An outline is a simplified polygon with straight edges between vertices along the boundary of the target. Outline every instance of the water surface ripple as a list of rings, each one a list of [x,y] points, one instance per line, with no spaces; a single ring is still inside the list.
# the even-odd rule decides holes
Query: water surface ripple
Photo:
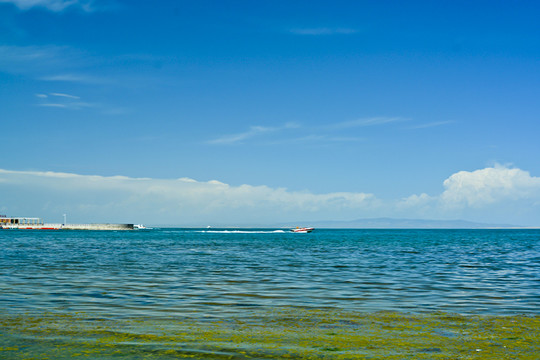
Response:
[[[129,317],[136,316],[167,317],[179,314],[224,316],[245,314],[262,307],[283,306],[307,308],[328,308],[365,312],[388,310],[417,313],[443,311],[471,314],[540,314],[540,230],[317,230],[310,234],[293,234],[288,232],[259,230],[235,231],[180,229],[155,229],[148,231],[119,232],[109,231],[0,231],[0,307],[13,312],[87,312],[109,317]]]

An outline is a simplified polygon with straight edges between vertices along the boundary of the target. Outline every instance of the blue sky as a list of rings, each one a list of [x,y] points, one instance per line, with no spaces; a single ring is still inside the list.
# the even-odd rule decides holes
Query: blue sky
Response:
[[[2,129],[0,173],[0,213],[58,219],[66,212],[77,221],[123,221],[186,225],[270,223],[289,220],[346,220],[378,216],[465,220],[540,226],[540,112],[538,99],[540,80],[540,4],[532,1],[407,1],[166,1],[0,0],[0,125]]]

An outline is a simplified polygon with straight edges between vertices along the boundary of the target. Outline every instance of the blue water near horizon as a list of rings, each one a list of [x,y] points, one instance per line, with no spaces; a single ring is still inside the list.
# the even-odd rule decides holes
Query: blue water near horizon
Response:
[[[0,308],[9,313],[66,313],[81,312],[111,319],[136,317],[159,318],[184,315],[206,317],[240,317],[261,309],[288,307],[366,312],[395,311],[412,313],[441,312],[489,315],[540,314],[540,230],[344,230],[318,229],[309,234],[295,234],[277,229],[187,229],[162,228],[145,231],[48,231],[0,230]]]

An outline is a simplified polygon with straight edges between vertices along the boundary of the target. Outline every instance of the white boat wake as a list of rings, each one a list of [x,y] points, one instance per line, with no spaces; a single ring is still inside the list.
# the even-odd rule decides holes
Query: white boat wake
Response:
[[[209,233],[230,234],[270,234],[281,233],[285,233],[285,231],[283,230],[199,230],[195,232],[205,233]]]

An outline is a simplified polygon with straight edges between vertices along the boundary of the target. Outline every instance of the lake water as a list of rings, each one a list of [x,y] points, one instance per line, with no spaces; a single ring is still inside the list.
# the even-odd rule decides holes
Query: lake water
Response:
[[[281,230],[172,229],[164,228],[144,231],[29,231],[4,230],[0,232],[0,359],[84,357],[97,358],[141,358],[154,355],[160,358],[393,358],[434,358],[454,355],[453,351],[463,351],[477,358],[495,356],[532,356],[538,353],[540,302],[540,230],[318,230],[308,234],[295,234]],[[473,336],[473,327],[480,334],[487,331],[485,338],[465,350],[459,342],[450,347],[447,342]],[[483,343],[502,331],[494,347]],[[378,338],[381,346],[370,349]],[[516,338],[522,341],[511,350]],[[406,344],[394,344],[401,337]],[[363,346],[358,336],[367,341]],[[384,329],[390,323],[394,328]]]

